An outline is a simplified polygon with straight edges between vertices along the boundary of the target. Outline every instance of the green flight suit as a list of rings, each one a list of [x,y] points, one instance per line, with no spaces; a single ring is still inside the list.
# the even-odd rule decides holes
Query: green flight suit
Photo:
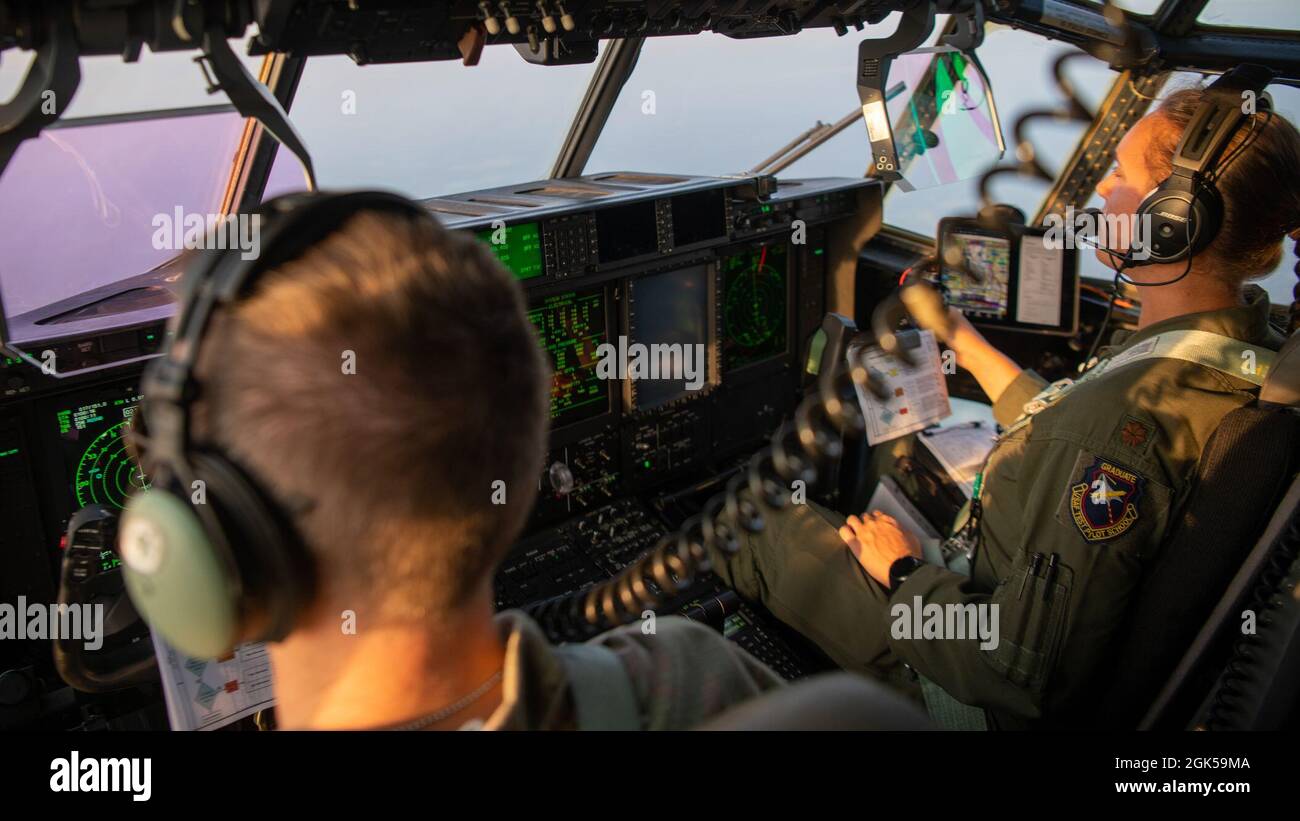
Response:
[[[1027,369],[1000,396],[992,409],[1000,425],[1010,428],[997,443],[984,472],[981,540],[968,577],[931,564],[914,571],[898,589],[890,592],[866,575],[836,533],[844,517],[813,505],[796,505],[770,518],[766,531],[746,538],[736,557],[713,556],[718,574],[742,594],[759,600],[847,669],[882,672],[898,680],[900,661],[962,702],[985,709],[994,727],[1065,725],[1085,721],[1096,690],[1092,680],[1114,639],[1145,567],[1176,518],[1204,444],[1225,414],[1253,399],[1255,385],[1221,371],[1181,359],[1149,358],[1131,362],[1078,383],[1057,402],[1026,417],[1027,405],[1047,384]],[[1276,351],[1284,338],[1267,323],[1269,302],[1261,288],[1250,286],[1241,307],[1187,315],[1152,324],[1101,353],[1104,360],[1169,330],[1203,330]],[[981,651],[979,639],[900,637],[891,608],[916,600],[928,605],[999,604],[999,644]],[[1026,574],[1035,554],[1040,554],[1038,574]],[[1050,575],[1044,566],[1055,555]]]

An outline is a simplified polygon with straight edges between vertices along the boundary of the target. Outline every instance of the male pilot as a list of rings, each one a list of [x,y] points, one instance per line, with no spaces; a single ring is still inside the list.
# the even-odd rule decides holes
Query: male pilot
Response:
[[[279,727],[323,729],[449,729],[688,728],[740,701],[783,684],[773,672],[706,626],[667,616],[644,634],[639,623],[598,636],[584,654],[555,647],[523,612],[493,613],[493,572],[518,536],[532,506],[546,448],[551,375],[526,312],[520,286],[487,249],[468,235],[445,231],[432,220],[363,211],[298,257],[262,274],[250,295],[217,317],[204,342],[197,372],[202,397],[195,413],[199,439],[224,451],[290,511],[318,575],[317,595],[284,640],[271,645]],[[356,632],[341,630],[343,613],[355,613]],[[355,373],[339,367],[345,350],[354,355]],[[505,504],[493,504],[497,482],[505,482]]]

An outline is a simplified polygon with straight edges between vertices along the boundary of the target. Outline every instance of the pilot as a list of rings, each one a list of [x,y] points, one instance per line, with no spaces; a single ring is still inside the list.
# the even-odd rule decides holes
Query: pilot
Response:
[[[739,592],[761,601],[847,669],[870,671],[922,692],[928,705],[968,705],[949,725],[1009,728],[1085,723],[1097,697],[1095,682],[1148,563],[1176,520],[1204,444],[1226,413],[1249,402],[1257,385],[1239,375],[1181,359],[1143,356],[1157,338],[1188,330],[1210,332],[1229,361],[1245,363],[1279,348],[1284,337],[1270,326],[1267,294],[1247,281],[1269,274],[1281,262],[1283,239],[1300,237],[1300,137],[1292,123],[1262,111],[1240,128],[1223,157],[1245,144],[1239,156],[1222,165],[1218,185],[1226,204],[1226,219],[1214,242],[1187,262],[1128,268],[1142,298],[1138,330],[1099,352],[1103,370],[1073,386],[1052,386],[996,349],[958,313],[945,341],[991,399],[995,417],[1005,429],[982,473],[969,577],[946,566],[922,563],[917,539],[878,511],[845,518],[810,504],[789,506],[763,533],[747,536],[737,556],[712,555],[718,573]],[[1206,91],[1188,88],[1174,93],[1130,130],[1118,145],[1115,169],[1097,187],[1107,214],[1129,215],[1171,170],[1174,149]],[[931,613],[966,615],[968,604],[986,608],[999,627],[992,637],[927,627]],[[1109,372],[1103,368],[1121,354],[1140,360]],[[935,699],[932,684],[952,698]]]
[[[262,274],[253,293],[216,318],[204,341],[197,374],[203,397],[195,412],[198,437],[224,450],[291,511],[319,577],[315,601],[284,640],[271,645],[279,727],[325,729],[447,729],[688,728],[738,702],[783,684],[772,671],[707,627],[675,616],[611,631],[574,650],[555,647],[521,611],[493,614],[493,572],[516,539],[533,504],[546,447],[550,374],[514,278],[472,237],[445,231],[431,221],[364,210],[295,259]],[[350,353],[353,372],[339,364]]]

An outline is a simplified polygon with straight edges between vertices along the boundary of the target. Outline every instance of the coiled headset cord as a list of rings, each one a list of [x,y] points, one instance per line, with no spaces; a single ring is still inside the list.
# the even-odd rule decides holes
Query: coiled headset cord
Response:
[[[791,505],[796,480],[806,488],[816,487],[843,453],[842,438],[860,438],[866,427],[856,394],[859,388],[884,399],[884,388],[871,377],[861,358],[845,365],[835,353],[819,373],[817,390],[802,399],[791,420],[780,425],[769,445],[755,454],[724,488],[707,501],[700,513],[687,519],[677,531],[661,537],[654,547],[615,577],[579,592],[536,603],[525,609],[548,634],[564,641],[580,641],[638,618],[691,587],[698,575],[710,569],[710,550],[731,557],[741,549],[740,533],[761,533],[767,525],[766,512],[778,512]],[[882,349],[909,365],[912,360],[892,331],[905,309],[922,318],[922,327],[933,327],[943,314],[938,294],[922,284],[904,288],[878,305],[873,316],[874,337]]]
[[[531,605],[527,610],[549,634],[568,641],[579,641],[638,618],[645,610],[654,610],[668,598],[691,587],[697,575],[710,569],[709,548],[731,557],[742,548],[738,532],[759,533],[765,529],[764,507],[777,512],[790,504],[795,480],[814,487],[825,471],[843,452],[839,436],[859,436],[865,425],[851,386],[869,382],[862,364],[847,367],[824,372],[819,378],[819,389],[799,403],[792,422],[783,423],[768,446],[753,456],[747,466],[729,480],[724,489],[709,499],[701,513],[689,518],[677,532],[662,536],[657,545],[614,578],[581,592]]]

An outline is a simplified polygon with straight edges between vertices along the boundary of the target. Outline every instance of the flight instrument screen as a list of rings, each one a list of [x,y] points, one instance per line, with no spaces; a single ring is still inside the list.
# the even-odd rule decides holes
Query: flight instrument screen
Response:
[[[635,407],[639,409],[655,407],[702,389],[710,380],[710,301],[712,270],[706,264],[639,278],[632,282],[629,314],[628,377],[633,380],[633,396]]]
[[[553,372],[550,408],[551,422],[557,427],[590,418],[610,410],[610,383],[597,375],[597,347],[607,341],[607,317],[604,289],[595,289],[565,292],[546,297],[528,312],[528,316],[537,331],[542,345],[550,359]]]
[[[940,273],[940,282],[946,290],[948,304],[970,314],[1001,319],[1007,317],[1009,286],[1011,267],[1011,245],[1009,239],[972,233],[954,232],[945,238],[944,254],[945,258]]]
[[[752,248],[722,258],[720,264],[722,276],[722,315],[721,343],[725,370],[729,371],[785,354],[787,350],[787,287],[788,243],[781,242]]]
[[[130,429],[142,398],[133,387],[117,386],[75,394],[66,398],[56,407],[51,421],[60,442],[71,483],[72,500],[78,508],[94,503],[121,509],[131,493],[148,486],[143,473],[126,451],[126,434]]]
[[[543,274],[542,245],[538,223],[533,222],[510,226],[502,226],[477,232],[478,239],[486,244],[502,264],[520,280],[527,280]]]

